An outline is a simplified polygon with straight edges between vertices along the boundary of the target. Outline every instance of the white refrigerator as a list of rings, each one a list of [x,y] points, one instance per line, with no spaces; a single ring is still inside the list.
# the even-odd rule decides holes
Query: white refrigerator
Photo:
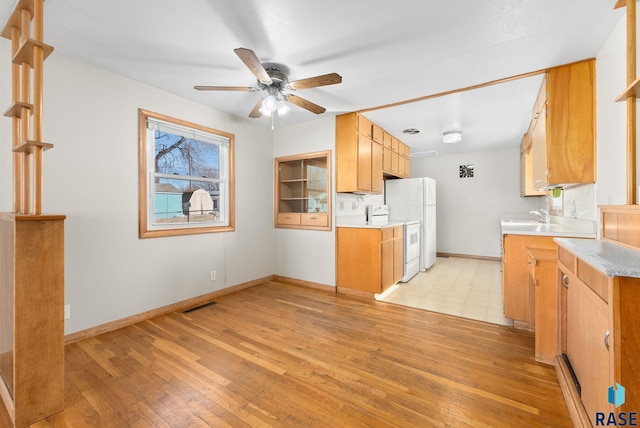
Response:
[[[423,271],[431,267],[436,261],[436,180],[428,177],[420,178],[396,179],[385,180],[385,203],[389,208],[389,219],[395,221],[419,220],[421,224],[420,270]]]

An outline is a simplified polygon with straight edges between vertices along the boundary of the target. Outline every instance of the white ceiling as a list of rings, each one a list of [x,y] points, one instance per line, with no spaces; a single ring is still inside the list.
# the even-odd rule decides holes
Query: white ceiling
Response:
[[[46,0],[45,5],[45,42],[55,47],[54,54],[64,55],[245,118],[264,92],[201,92],[193,89],[193,85],[256,86],[256,79],[232,50],[240,46],[254,50],[262,62],[284,63],[290,70],[289,79],[294,80],[335,72],[344,78],[341,84],[296,91],[297,95],[326,108],[325,116],[370,108],[462,88],[596,56],[608,34],[625,13],[623,9],[613,10],[614,0],[338,0],[308,1],[294,0]],[[541,76],[393,108],[373,111],[365,115],[411,146],[412,153],[484,150],[518,144],[527,126],[540,81]],[[317,115],[292,105],[292,112],[276,119],[276,128],[317,119]],[[442,131],[460,127],[464,138],[461,144],[444,146],[441,142]],[[13,7],[11,0],[0,2],[0,22],[5,23]],[[422,130],[417,136],[405,136],[400,132],[409,126]],[[270,128],[272,119],[264,117],[254,120]]]

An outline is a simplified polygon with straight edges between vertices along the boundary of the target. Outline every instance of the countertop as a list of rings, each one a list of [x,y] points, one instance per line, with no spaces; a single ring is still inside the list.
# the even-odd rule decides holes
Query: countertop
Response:
[[[531,235],[576,238],[597,238],[594,222],[588,221],[573,221],[562,219],[558,219],[562,223],[541,223],[534,220],[526,219],[503,219],[501,222],[501,231],[502,235],[510,234],[519,235]]]
[[[381,229],[401,226],[405,224],[402,222],[397,222],[391,221],[386,224],[371,224],[365,221],[364,223],[344,223],[336,224],[336,227],[357,228],[368,228]]]
[[[595,268],[610,277],[619,276],[640,278],[640,252],[612,242],[600,240],[592,240],[561,238],[556,238],[555,241]]]

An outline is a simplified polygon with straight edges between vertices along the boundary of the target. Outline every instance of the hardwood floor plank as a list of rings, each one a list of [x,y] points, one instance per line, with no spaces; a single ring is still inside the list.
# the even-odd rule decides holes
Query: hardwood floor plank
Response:
[[[534,335],[510,328],[380,302],[360,300],[321,291],[271,281],[218,298],[215,304],[187,313],[175,312],[66,346],[65,363],[65,410],[33,426],[40,427],[279,427],[294,426],[323,427],[347,426],[370,427],[514,427],[571,427],[571,422],[553,368],[534,361]]]

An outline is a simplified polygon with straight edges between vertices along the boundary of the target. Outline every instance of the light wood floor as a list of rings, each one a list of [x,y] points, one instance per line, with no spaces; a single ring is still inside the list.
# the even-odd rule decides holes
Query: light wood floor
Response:
[[[216,304],[186,314],[173,313],[66,346],[66,410],[34,425],[38,427],[218,427],[231,426],[382,427],[447,426],[455,427],[572,426],[552,367],[534,362],[532,334],[510,328],[381,302],[360,301],[320,291],[270,282],[219,298]],[[0,422],[7,422],[7,414],[1,414]]]

